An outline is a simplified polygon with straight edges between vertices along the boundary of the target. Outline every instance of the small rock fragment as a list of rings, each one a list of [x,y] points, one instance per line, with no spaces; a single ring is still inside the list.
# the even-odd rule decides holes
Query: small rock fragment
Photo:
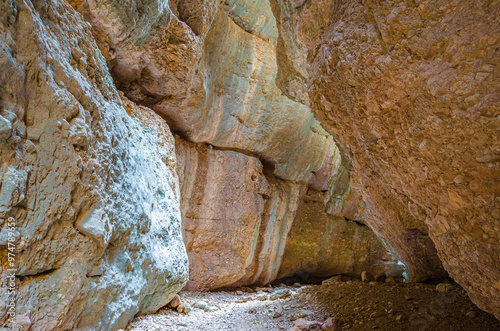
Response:
[[[291,291],[289,289],[283,288],[281,289],[277,289],[270,294],[269,297],[270,300],[276,300],[280,298],[284,298],[289,296],[291,295]]]
[[[465,314],[465,315],[470,318],[474,318],[476,317],[476,313],[474,311],[470,311]]]
[[[193,306],[194,308],[203,309],[208,305],[205,301],[200,301],[196,302]]]
[[[394,283],[396,282],[393,276],[388,276],[387,278],[386,276],[385,282],[388,283]]]
[[[342,330],[343,321],[337,317],[330,317],[326,319],[321,326],[321,330],[324,331],[338,331]]]
[[[179,295],[177,295],[179,294],[175,295],[173,299],[170,301],[169,306],[170,308],[175,309],[180,305],[181,305],[181,300]]]
[[[453,289],[453,286],[451,284],[447,283],[441,283],[436,286],[436,290],[439,292],[444,293],[448,292]]]
[[[293,328],[297,328],[299,330],[311,330],[315,328],[321,327],[322,323],[321,323],[317,321],[310,321],[303,319],[299,319],[295,321],[294,324]]]
[[[364,282],[370,282],[374,280],[373,276],[367,272],[365,271],[364,270],[361,274],[361,280]]]

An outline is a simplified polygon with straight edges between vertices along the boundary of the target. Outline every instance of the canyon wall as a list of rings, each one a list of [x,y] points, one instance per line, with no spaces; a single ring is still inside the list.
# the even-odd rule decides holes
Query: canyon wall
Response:
[[[19,325],[39,329],[115,329],[124,326],[134,315],[156,311],[185,286],[190,290],[269,283],[278,277],[368,273],[400,275],[402,261],[408,278],[415,281],[452,276],[481,308],[499,315],[499,200],[498,88],[499,8],[492,2],[427,1],[185,0],[131,0],[125,5],[119,0],[12,0],[0,4],[0,151],[2,157],[0,203],[0,244],[2,284],[0,304],[8,302],[6,283],[9,216],[17,221],[16,246]]]
[[[308,94],[284,95],[277,85],[277,51],[278,31],[269,1],[172,1],[167,9],[162,1],[134,1],[125,9],[116,0],[96,1],[70,1],[92,25],[94,35],[107,59],[117,86],[134,102],[148,106],[162,116],[178,135],[176,144],[180,179],[184,237],[190,261],[190,280],[186,289],[213,289],[218,287],[268,283],[281,274],[304,273],[303,266],[288,264],[285,270],[280,271],[281,260],[295,250],[294,246],[286,247],[288,232],[313,219],[304,217],[296,211],[309,188],[322,192],[317,208],[320,213],[337,214],[339,224],[345,223],[342,213],[345,195],[351,192],[348,172],[344,167],[341,156],[331,137],[314,118],[306,104],[298,102]],[[310,270],[310,274],[326,276],[343,272],[359,275],[364,267],[375,273],[383,273],[397,267],[397,262],[367,227],[361,231],[367,234],[347,236],[342,244],[335,238],[343,236],[343,226],[330,228],[331,241],[311,233],[307,240],[319,243],[302,251],[314,255],[319,247],[328,246],[330,260],[338,259],[339,267],[325,265]],[[339,255],[342,247],[353,247],[357,245],[361,248],[352,248],[353,254]],[[369,263],[358,262],[364,260],[378,262],[372,271]],[[379,250],[367,249],[374,241]],[[361,226],[354,222],[347,227],[354,229]],[[145,21],[154,22],[143,27]]]
[[[7,287],[13,268],[16,276],[16,327],[20,329],[47,330],[88,329],[115,330],[125,326],[137,314],[151,313],[163,306],[186,284],[188,273],[187,257],[181,235],[180,200],[173,137],[163,120],[151,110],[134,104],[119,95],[87,23],[65,2],[55,1],[3,1],[0,5],[0,129],[1,136],[0,251],[2,286],[0,290],[0,325],[8,319],[6,304],[10,302]],[[8,252],[15,254],[13,264],[8,260]],[[15,238],[15,251],[7,250],[13,246],[9,238]],[[11,231],[11,216],[17,227]]]
[[[303,1],[271,0],[278,21],[279,33],[278,47],[285,53],[283,61],[278,61],[280,76],[288,78],[281,81],[299,81],[308,86],[310,106],[316,117],[332,134],[347,156],[354,170],[353,186],[359,190],[370,213],[366,220],[407,266],[410,279],[419,280],[443,276],[445,270],[461,285],[480,308],[500,316],[499,182],[500,175],[499,122],[499,65],[500,32],[498,20],[500,9],[495,1]],[[307,68],[307,72],[298,76],[296,68]],[[285,94],[288,85],[282,87]]]

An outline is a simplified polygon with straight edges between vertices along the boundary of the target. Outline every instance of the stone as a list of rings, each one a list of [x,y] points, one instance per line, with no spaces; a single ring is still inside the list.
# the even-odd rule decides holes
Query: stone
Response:
[[[451,291],[453,289],[453,285],[452,285],[448,283],[441,283],[437,285],[436,284],[436,289],[438,292],[445,293]]]
[[[135,315],[152,313],[165,306],[186,283],[188,275],[187,254],[182,240],[179,187],[175,161],[175,142],[170,130],[163,120],[150,109],[131,103],[118,92],[89,26],[66,1],[49,0],[45,1],[12,1],[0,3],[0,93],[2,113],[0,132],[5,138],[11,122],[13,141],[0,140],[1,167],[0,218],[15,218],[19,235],[16,257],[18,281],[17,313],[25,329],[49,330],[76,329],[123,329]],[[8,294],[3,286],[0,290],[0,300],[4,302]],[[9,268],[5,258],[0,267],[0,274]],[[0,246],[0,255],[6,256],[6,246]],[[6,23],[13,14],[16,19],[14,23]],[[77,63],[74,59],[74,53],[81,56]]]
[[[299,310],[296,314],[297,318],[300,318],[312,315],[315,313],[311,310],[306,309],[303,309]]]
[[[291,295],[291,291],[289,289],[283,288],[285,289],[277,289],[272,292],[269,296],[269,300],[275,300],[285,298]]]
[[[344,322],[340,319],[337,317],[328,317],[321,325],[321,330],[324,331],[338,331],[342,330],[342,326],[344,325]]]
[[[170,308],[175,309],[181,305],[182,303],[179,295],[175,295],[173,299],[171,300],[169,304],[168,304]]]
[[[6,140],[12,136],[12,127],[11,122],[6,119],[2,116],[0,116],[0,139],[2,140]]]
[[[299,330],[309,330],[318,329],[323,324],[317,321],[310,321],[300,318],[294,322],[293,328],[295,328]]]
[[[214,311],[219,310],[219,308],[215,306],[209,306],[207,305],[204,309],[205,312],[210,312]]]
[[[471,319],[476,317],[476,313],[474,311],[470,311],[465,314],[465,315],[470,318],[471,318]]]
[[[330,131],[345,154],[345,161],[353,166],[351,187],[358,188],[366,208],[361,217],[394,251],[407,268],[406,279],[413,281],[451,277],[464,288],[479,307],[500,317],[500,295],[498,262],[500,258],[499,232],[491,213],[498,208],[494,193],[499,184],[496,133],[497,95],[499,59],[495,52],[499,46],[495,28],[497,12],[485,8],[483,2],[478,0],[463,2],[440,0],[422,6],[394,1],[372,3],[362,1],[308,2],[297,10],[288,1],[272,0],[279,34],[278,71],[282,84],[278,84],[285,94],[295,85],[307,90],[309,103],[317,119]]]
[[[363,271],[361,274],[361,280],[364,282],[370,282],[374,280],[374,278],[371,274],[366,272],[367,271]]]
[[[395,278],[392,276],[387,276],[385,279],[385,283],[389,283],[392,284],[396,283]]]
[[[207,302],[203,301],[200,301],[196,302],[193,306],[194,308],[203,309],[208,306]]]

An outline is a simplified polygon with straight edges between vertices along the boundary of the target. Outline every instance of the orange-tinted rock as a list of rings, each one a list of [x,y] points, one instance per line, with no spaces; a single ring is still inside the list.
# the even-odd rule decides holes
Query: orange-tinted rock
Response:
[[[342,217],[330,215],[325,212],[324,194],[310,188],[299,200],[294,222],[286,240],[286,247],[280,269],[279,278],[297,275],[304,277],[312,276],[323,277],[339,274],[353,275],[359,277],[363,271],[367,271],[372,275],[388,274],[401,275],[404,267],[389,254],[379,239],[368,226],[352,221],[348,221]]]
[[[419,280],[446,275],[439,262],[466,290],[479,307],[500,316],[500,290],[499,203],[498,199],[500,171],[498,154],[499,72],[499,6],[493,2],[444,0],[430,2],[368,1],[308,2],[298,10],[289,12],[290,26],[296,26],[298,38],[307,46],[307,61],[300,65],[311,65],[307,76],[311,106],[316,116],[347,152],[355,172],[354,186],[359,188],[370,214],[364,219],[399,256],[408,268],[409,278]],[[321,39],[308,32],[321,22]],[[295,75],[286,65],[282,67],[282,74]],[[326,22],[321,17],[326,11],[334,13]],[[286,50],[292,54],[296,49]]]

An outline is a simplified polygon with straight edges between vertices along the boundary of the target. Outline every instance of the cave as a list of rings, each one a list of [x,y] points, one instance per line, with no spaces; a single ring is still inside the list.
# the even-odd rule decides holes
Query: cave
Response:
[[[0,156],[0,330],[373,330],[500,330],[500,70],[500,6],[497,1],[343,0],[5,0],[0,3]]]

